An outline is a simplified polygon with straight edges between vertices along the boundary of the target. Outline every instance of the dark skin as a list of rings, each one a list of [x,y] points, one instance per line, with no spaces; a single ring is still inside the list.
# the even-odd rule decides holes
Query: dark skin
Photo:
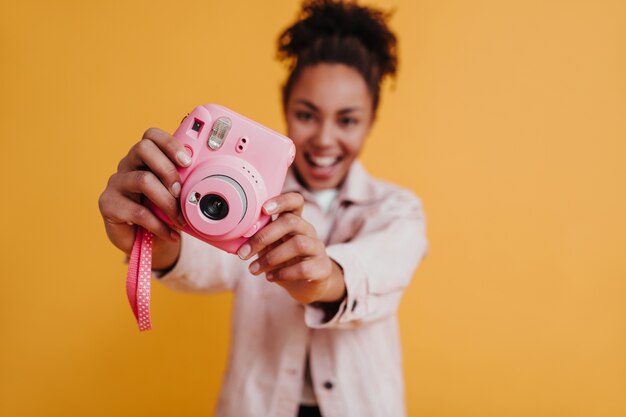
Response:
[[[352,163],[359,154],[374,119],[371,95],[364,80],[356,70],[340,64],[318,64],[304,70],[295,84],[285,110],[289,137],[293,140],[297,150],[294,168],[305,186],[313,191],[337,188],[344,179]],[[181,186],[177,167],[187,167],[189,162],[183,146],[171,135],[159,129],[151,128],[146,131],[141,139],[119,163],[117,172],[111,176],[98,202],[107,234],[113,244],[127,254],[131,252],[135,236],[135,225],[139,225],[155,234],[153,245],[153,268],[168,269],[176,263],[180,252],[180,230],[185,224],[178,202]],[[249,266],[252,275],[265,274],[266,279],[285,288],[292,298],[301,303],[323,302],[332,304],[345,298],[346,289],[342,269],[327,255],[325,244],[318,238],[315,228],[301,216],[304,204],[302,196],[296,193],[284,193],[265,202],[263,210],[274,217],[273,221],[258,232],[240,249],[238,255],[246,261],[258,256]],[[141,204],[142,198],[148,198],[170,218],[175,227],[170,227]]]
[[[153,248],[153,266],[156,270],[169,268],[177,261],[180,251],[180,232],[170,227],[140,203],[142,196],[149,198],[181,229],[185,223],[177,201],[180,181],[176,166],[185,167],[184,148],[174,137],[159,129],[152,128],[145,132],[141,141],[132,147],[127,156],[120,161],[117,172],[111,176],[107,185],[99,200],[99,205],[107,234],[113,244],[127,254],[131,252],[135,235],[135,225],[139,225],[155,233]],[[249,249],[247,254],[240,253],[241,259],[250,259],[258,254],[258,259],[251,264],[251,272],[255,275],[266,274],[266,279],[285,288],[294,299],[302,303],[338,301],[344,297],[345,287],[341,268],[325,254],[325,245],[318,238],[312,225],[301,217],[304,201],[299,193],[286,193],[267,201],[264,206],[265,213],[278,217],[247,241]]]
[[[250,265],[250,271],[255,275],[265,274],[268,281],[276,283],[286,289],[293,298],[302,303],[321,302],[334,302],[343,298],[345,291],[342,269],[327,256],[325,244],[319,240],[313,226],[301,217],[304,201],[299,193],[286,193],[269,200],[264,206],[264,210],[267,214],[279,216],[275,220],[258,232],[247,243],[251,251],[247,254],[239,252],[242,259],[249,259],[258,254],[258,259]]]

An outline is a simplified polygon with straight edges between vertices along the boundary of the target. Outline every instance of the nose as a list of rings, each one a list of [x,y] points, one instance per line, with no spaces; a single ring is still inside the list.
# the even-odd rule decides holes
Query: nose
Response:
[[[335,135],[336,133],[332,122],[328,121],[325,121],[320,124],[318,129],[315,135],[314,142],[315,145],[321,147],[327,147],[332,145],[335,141]]]

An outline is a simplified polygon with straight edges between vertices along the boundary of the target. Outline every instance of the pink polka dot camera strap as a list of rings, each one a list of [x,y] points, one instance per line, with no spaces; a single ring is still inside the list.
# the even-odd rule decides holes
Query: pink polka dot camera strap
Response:
[[[153,234],[140,226],[137,226],[137,231],[129,262],[126,285],[126,292],[133,312],[136,318],[140,332],[141,331],[151,330],[150,307],[150,293],[152,262],[152,246]]]

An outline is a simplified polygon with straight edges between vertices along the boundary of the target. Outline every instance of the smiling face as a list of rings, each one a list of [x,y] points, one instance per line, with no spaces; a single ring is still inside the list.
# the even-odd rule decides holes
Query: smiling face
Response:
[[[372,97],[362,76],[355,70],[343,64],[330,64],[322,63],[304,68],[293,86],[285,108],[289,137],[293,140],[297,151],[293,166],[300,179],[308,189],[314,191],[338,187],[346,176],[351,165],[360,152],[373,120]]]

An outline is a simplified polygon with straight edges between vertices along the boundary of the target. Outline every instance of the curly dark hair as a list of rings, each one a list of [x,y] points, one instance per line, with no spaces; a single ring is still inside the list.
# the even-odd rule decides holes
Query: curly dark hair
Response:
[[[283,31],[278,38],[277,58],[288,64],[290,73],[283,89],[283,104],[285,108],[293,86],[303,68],[320,63],[336,63],[346,65],[358,71],[365,80],[373,99],[373,111],[377,109],[382,81],[388,76],[394,77],[398,68],[397,41],[395,34],[388,28],[387,23],[390,13],[358,5],[354,1],[332,0],[304,0],[301,10],[296,22]]]

